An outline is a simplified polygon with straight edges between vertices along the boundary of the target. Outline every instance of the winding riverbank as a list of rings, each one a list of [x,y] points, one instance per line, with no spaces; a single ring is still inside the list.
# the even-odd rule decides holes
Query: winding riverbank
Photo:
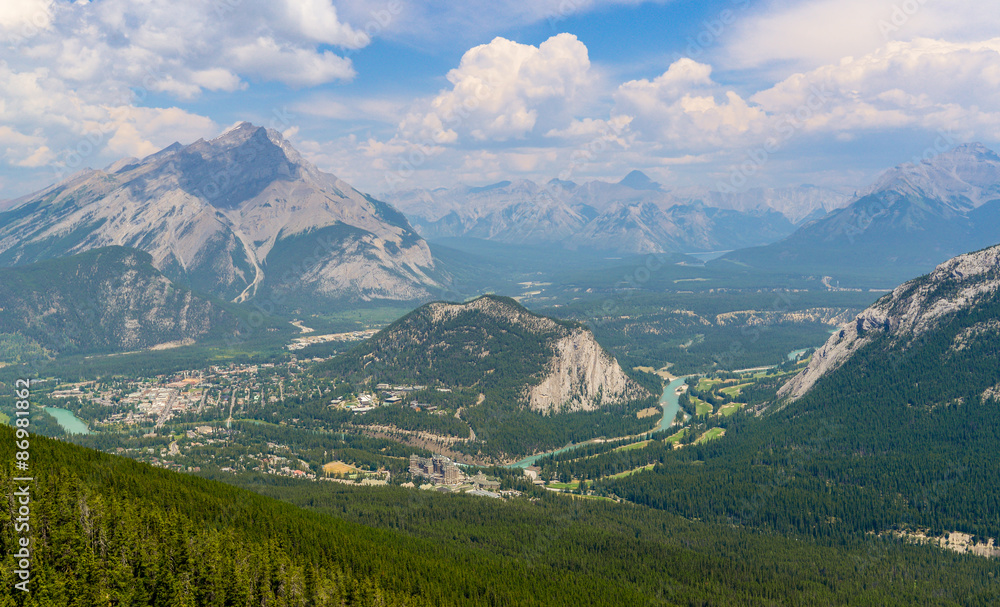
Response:
[[[674,379],[664,386],[664,389],[659,401],[663,414],[656,427],[640,435],[607,439],[611,441],[625,441],[631,438],[638,438],[647,434],[669,429],[673,423],[679,409],[679,395],[676,391],[685,381],[687,376]],[[607,442],[603,439],[593,439],[579,443],[567,445],[563,447],[527,457],[507,466],[510,467],[525,468],[533,465],[540,459],[547,456],[561,453],[591,444]]]

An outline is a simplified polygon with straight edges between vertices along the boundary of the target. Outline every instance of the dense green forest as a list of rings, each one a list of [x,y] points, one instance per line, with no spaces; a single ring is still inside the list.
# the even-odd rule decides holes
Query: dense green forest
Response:
[[[651,472],[597,482],[597,491],[684,515],[758,526],[788,532],[831,537],[899,529],[926,529],[937,534],[958,530],[985,537],[1000,537],[1000,496],[990,488],[1000,485],[1000,464],[993,455],[1000,438],[1000,407],[995,386],[1000,385],[1000,342],[993,328],[1000,313],[1000,298],[995,296],[943,319],[941,326],[912,340],[882,336],[854,354],[841,368],[823,377],[802,399],[781,407],[775,407],[761,420],[738,414],[728,424],[726,439],[669,453]]]
[[[823,543],[803,537],[788,538],[725,524],[710,524],[624,503],[557,495],[539,489],[528,499],[505,501],[395,489],[356,488],[339,485],[328,489],[293,480],[246,476],[226,479],[305,507],[375,527],[398,530],[456,552],[468,550],[501,556],[512,562],[526,562],[531,569],[567,567],[599,580],[625,580],[646,595],[647,604],[702,605],[750,605],[773,604],[820,605],[986,605],[998,599],[1000,566],[994,561],[868,536]],[[624,594],[617,604],[631,604]]]
[[[2,606],[181,605],[752,605],[766,603],[885,605],[989,605],[997,599],[995,562],[876,538],[827,546],[687,520],[644,508],[540,493],[533,498],[504,501],[391,488],[368,490],[266,477],[227,477],[302,506],[305,510],[210,480],[163,471],[125,459],[38,437],[32,437],[32,593],[5,592],[0,599]],[[14,529],[6,519],[0,532],[4,588],[12,588]],[[13,431],[0,428],[0,458],[12,459]],[[9,496],[15,488],[5,468],[0,483]]]
[[[779,364],[792,350],[821,345],[830,336],[831,320],[848,319],[878,298],[875,294],[864,292],[829,292],[777,290],[742,290],[725,288],[708,292],[677,293],[669,292],[651,293],[645,290],[588,294],[556,307],[540,307],[538,312],[583,322],[592,330],[596,338],[626,366],[650,366],[657,368],[669,362],[673,373],[681,375]]]

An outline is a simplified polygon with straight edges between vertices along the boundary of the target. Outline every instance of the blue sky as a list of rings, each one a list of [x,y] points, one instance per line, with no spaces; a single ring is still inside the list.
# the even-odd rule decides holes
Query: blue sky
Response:
[[[87,167],[100,168],[121,157],[146,155],[168,144],[212,137],[239,119],[278,129],[315,164],[370,192],[525,178],[617,179],[637,167],[669,187],[749,188],[812,183],[848,190],[862,187],[880,170],[946,144],[977,140],[995,148],[1000,140],[1000,19],[972,0],[720,0],[714,1],[570,0],[459,2],[288,0],[177,0],[173,2],[13,0],[0,4],[0,199],[17,197]]]

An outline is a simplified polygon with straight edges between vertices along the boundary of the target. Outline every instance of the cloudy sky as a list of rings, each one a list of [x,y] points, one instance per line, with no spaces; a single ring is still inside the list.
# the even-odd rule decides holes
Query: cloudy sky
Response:
[[[18,197],[86,167],[100,168],[124,156],[145,156],[173,142],[210,138],[241,119],[278,129],[312,161],[368,192],[494,182],[503,179],[617,179],[637,167],[668,186],[702,185],[719,189],[809,183],[849,188],[864,186],[879,170],[946,145],[978,140],[996,149],[1000,140],[1000,13],[972,0],[554,0],[477,2],[393,0],[4,0],[0,5],[0,200]]]

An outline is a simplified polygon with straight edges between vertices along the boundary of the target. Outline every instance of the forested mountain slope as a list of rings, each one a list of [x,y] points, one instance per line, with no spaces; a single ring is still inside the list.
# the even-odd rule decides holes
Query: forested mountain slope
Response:
[[[240,329],[240,318],[233,310],[175,285],[153,266],[150,254],[123,247],[106,247],[69,257],[0,270],[0,334],[15,337],[51,354],[110,352],[138,350],[171,343],[180,344],[211,337],[236,336]]]
[[[997,597],[993,562],[874,539],[827,546],[692,521],[634,507],[549,495],[509,502],[456,495],[445,496],[394,488],[351,488],[273,478],[255,488],[310,508],[306,510],[217,482],[163,470],[40,437],[31,438],[31,593],[0,592],[1,607],[267,605],[277,607],[378,606],[593,605],[597,606],[723,604],[990,605]],[[12,589],[16,535],[10,517],[4,518],[0,528],[0,583]],[[13,459],[14,431],[0,426],[0,458]],[[16,490],[6,466],[0,473],[0,487],[10,495]]]
[[[843,537],[853,534],[927,530],[934,534],[960,531],[1000,539],[1000,461],[994,456],[1000,440],[1000,293],[998,289],[998,247],[948,261],[930,275],[905,284],[846,326],[815,358],[809,369],[783,392],[801,397],[791,403],[774,393],[762,418],[734,416],[727,425],[724,439],[671,453],[649,451],[659,465],[651,472],[605,483],[603,490],[637,502],[681,513],[822,536]]]
[[[466,550],[458,553],[391,531],[381,531],[302,509],[220,483],[158,469],[133,461],[35,436],[31,440],[32,574],[29,594],[13,593],[16,540],[12,517],[4,516],[0,530],[0,581],[6,590],[0,595],[1,607],[44,607],[116,605],[153,606],[252,605],[288,606],[495,605],[648,604],[645,596],[626,582],[592,579],[563,567],[528,568],[525,562],[510,562],[490,554]],[[10,427],[0,426],[0,457],[13,462],[14,434]],[[16,489],[6,466],[0,474],[0,486],[9,497]]]

